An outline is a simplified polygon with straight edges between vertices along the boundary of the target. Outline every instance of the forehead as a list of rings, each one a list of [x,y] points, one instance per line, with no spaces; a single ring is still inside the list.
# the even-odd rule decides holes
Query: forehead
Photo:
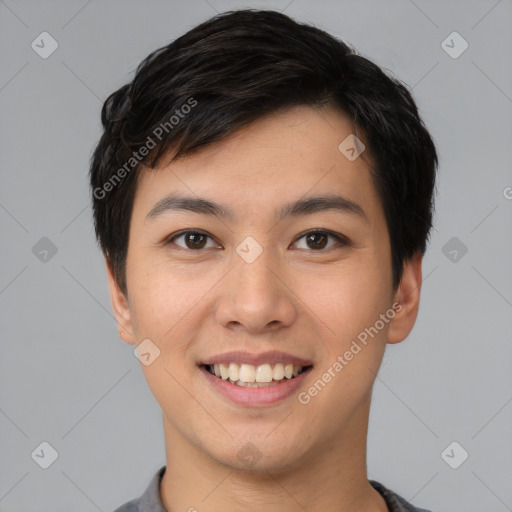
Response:
[[[370,175],[371,156],[367,147],[358,157],[347,151],[357,130],[349,117],[333,108],[318,109],[302,106],[271,114],[235,132],[223,140],[213,144],[192,155],[186,156],[167,165],[164,157],[156,169],[143,169],[139,176],[134,205],[134,215],[146,217],[160,207],[168,195],[193,196],[224,207],[233,222],[239,217],[253,214],[262,219],[268,214],[274,216],[281,214],[295,201],[313,196],[338,195],[359,206],[369,218],[381,213],[380,203]],[[361,145],[354,150],[362,150]]]

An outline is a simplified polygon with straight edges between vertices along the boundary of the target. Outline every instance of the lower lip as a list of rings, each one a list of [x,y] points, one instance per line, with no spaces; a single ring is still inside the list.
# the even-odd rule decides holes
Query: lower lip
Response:
[[[251,406],[260,406],[274,404],[289,397],[299,388],[310,371],[312,367],[309,368],[296,377],[291,379],[285,379],[276,385],[264,387],[248,387],[235,385],[213,375],[203,366],[199,368],[210,384],[225,397],[238,405]]]

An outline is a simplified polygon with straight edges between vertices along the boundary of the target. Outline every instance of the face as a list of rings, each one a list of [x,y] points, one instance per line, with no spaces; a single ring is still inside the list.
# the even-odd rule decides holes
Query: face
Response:
[[[126,270],[128,295],[122,295],[109,272],[112,301],[123,340],[144,347],[148,364],[140,364],[151,390],[163,411],[166,439],[184,454],[241,469],[257,457],[260,468],[276,469],[307,464],[342,445],[348,448],[365,439],[371,390],[386,344],[404,340],[415,322],[421,278],[420,257],[407,264],[400,288],[393,293],[389,236],[381,203],[369,173],[369,150],[352,160],[337,148],[355,130],[349,119],[336,110],[297,107],[263,119],[195,155],[141,173],[132,212]],[[273,381],[245,386],[234,383],[238,379]],[[219,378],[209,373],[217,369],[223,372]]]

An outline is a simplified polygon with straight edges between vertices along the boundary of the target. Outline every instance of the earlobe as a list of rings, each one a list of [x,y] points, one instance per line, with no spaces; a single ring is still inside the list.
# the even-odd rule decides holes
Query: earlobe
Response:
[[[126,296],[120,288],[114,277],[110,263],[107,258],[105,258],[109,290],[112,308],[118,325],[118,330],[120,338],[127,343],[131,344],[135,344],[135,339],[132,325],[131,314]]]
[[[391,321],[388,333],[388,343],[394,344],[403,341],[411,332],[416,320],[419,308],[420,297],[422,278],[422,271],[421,267],[422,261],[422,256],[419,252],[409,260],[404,263],[404,270],[400,284],[394,296],[394,304],[398,305],[394,307],[395,315]]]

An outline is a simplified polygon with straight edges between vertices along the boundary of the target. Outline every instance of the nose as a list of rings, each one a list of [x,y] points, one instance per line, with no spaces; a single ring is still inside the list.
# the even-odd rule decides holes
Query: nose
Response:
[[[284,269],[268,256],[265,250],[254,262],[248,263],[239,257],[235,262],[232,269],[227,275],[221,288],[216,310],[216,319],[224,328],[243,330],[253,334],[272,331],[293,324],[297,315],[297,298]]]

